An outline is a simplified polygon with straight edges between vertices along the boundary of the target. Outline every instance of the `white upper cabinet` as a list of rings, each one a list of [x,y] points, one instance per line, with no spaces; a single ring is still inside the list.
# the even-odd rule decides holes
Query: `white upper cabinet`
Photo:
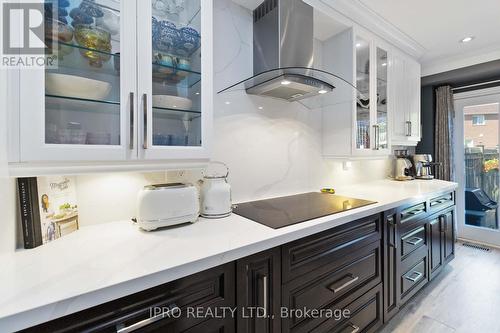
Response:
[[[212,1],[194,0],[176,2],[149,0],[147,4],[142,1],[114,0],[80,1],[69,1],[68,7],[46,10],[45,31],[46,41],[57,60],[56,66],[19,71],[19,110],[12,109],[10,138],[20,138],[11,142],[16,153],[10,155],[11,168],[18,164],[35,163],[57,164],[61,162],[124,161],[159,160],[167,163],[171,161],[208,159],[212,124],[213,93],[211,81],[213,77],[212,44]]]
[[[343,52],[342,57],[335,54],[331,58],[333,62],[343,59],[342,64],[330,65],[326,64],[326,69],[344,76],[356,89],[340,89],[334,93],[346,95],[341,99],[349,102],[339,103],[323,109],[323,156],[330,158],[366,158],[390,155],[391,137],[389,122],[392,106],[392,96],[388,93],[392,84],[390,72],[392,64],[390,47],[378,39],[365,32],[358,32],[357,28],[344,31],[325,42],[323,59],[327,59],[333,49],[337,53]],[[338,66],[348,66],[348,70],[342,69]]]
[[[391,115],[392,141],[393,145],[415,146],[421,140],[421,122],[420,117],[421,111],[420,102],[421,104],[420,94],[421,90],[420,85],[420,81],[421,73],[420,64],[412,58],[401,52],[395,51],[393,55],[393,63],[390,74],[393,80],[394,84],[390,89],[390,95],[394,101],[393,108]]]

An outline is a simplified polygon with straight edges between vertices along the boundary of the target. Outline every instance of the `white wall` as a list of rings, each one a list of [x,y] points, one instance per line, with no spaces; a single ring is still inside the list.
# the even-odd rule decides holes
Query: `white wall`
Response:
[[[77,197],[79,209],[80,226],[85,226],[95,224],[121,220],[126,221],[136,216],[136,200],[139,190],[146,185],[153,184],[157,184],[166,182],[166,176],[164,172],[158,173],[117,173],[93,175],[82,175],[77,177]]]
[[[348,171],[342,170],[342,162],[324,161],[321,151],[321,114],[319,110],[309,110],[296,103],[288,103],[247,95],[242,91],[234,93],[216,95],[214,128],[215,138],[213,159],[226,162],[230,168],[230,180],[235,201],[242,201],[319,189],[325,186],[336,186],[362,182],[386,177],[389,173],[390,161],[386,160],[353,162],[353,168]],[[215,0],[214,21],[215,41],[215,90],[218,91],[232,84],[252,75],[252,37],[252,23],[251,12],[227,0]],[[227,106],[226,101],[232,103]]]
[[[6,71],[0,69],[0,210],[1,214],[0,223],[0,254],[14,250],[16,246],[16,226],[15,222],[17,217],[16,194],[15,180],[11,179],[7,177],[7,121],[6,116],[7,112],[7,86]]]

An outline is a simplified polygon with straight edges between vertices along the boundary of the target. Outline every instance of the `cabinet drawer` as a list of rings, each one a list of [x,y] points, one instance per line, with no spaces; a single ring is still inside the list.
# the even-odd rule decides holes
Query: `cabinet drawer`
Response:
[[[338,262],[338,265],[331,271],[321,275],[317,275],[313,272],[305,278],[306,276],[294,280],[288,283],[283,286],[283,301],[282,306],[288,309],[321,309],[332,308],[337,309],[348,304],[377,285],[381,283],[381,246],[380,242],[375,242],[356,252],[347,256],[343,262]],[[322,321],[308,318],[291,316],[283,321],[284,332],[290,331],[295,332],[308,332]]]
[[[382,324],[382,285],[377,286],[353,302],[343,309],[349,310],[350,316],[349,318],[339,321],[332,318],[324,322],[313,330],[311,332],[318,333],[328,332],[349,333],[357,332],[362,333],[375,332]]]
[[[326,231],[317,235],[289,243],[283,246],[282,251],[282,281],[285,283],[304,274],[315,271],[317,276],[332,270],[333,263],[357,250],[361,249],[367,245],[381,239],[381,215],[377,214],[369,217],[346,224]]]
[[[419,227],[408,232],[401,237],[401,258],[403,259],[421,247],[427,245],[427,235],[425,225]]]
[[[235,268],[234,263],[230,263],[159,286],[94,307],[26,330],[28,332],[106,332],[116,332],[120,329],[134,325],[140,330],[151,332],[182,332],[203,322],[207,319],[187,315],[187,307],[200,307],[205,311],[211,308],[214,312],[216,307],[225,306],[235,306],[235,300],[234,292]],[[172,309],[171,315],[181,313],[180,317],[169,316],[168,309]],[[155,309],[165,310],[163,317],[160,312],[155,313]],[[158,320],[150,319],[159,313]]]
[[[440,196],[433,198],[429,200],[430,211],[432,212],[436,212],[454,205],[455,203],[455,197],[454,192],[450,192]]]
[[[425,217],[427,215],[428,211],[427,202],[420,202],[422,203],[415,204],[403,209],[400,211],[399,222],[401,224],[407,223],[418,220]]]
[[[401,292],[402,296],[416,286],[427,280],[427,261],[425,257],[418,263],[405,273],[401,277]]]

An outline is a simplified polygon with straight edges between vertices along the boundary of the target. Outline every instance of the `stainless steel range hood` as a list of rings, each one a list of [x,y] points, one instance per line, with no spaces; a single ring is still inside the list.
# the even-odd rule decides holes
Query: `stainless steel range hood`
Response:
[[[254,42],[253,59],[254,75],[278,68],[299,67],[310,68],[314,65],[313,44],[313,35],[314,31],[313,18],[314,13],[312,7],[301,0],[266,0],[253,11],[253,36]],[[332,91],[335,86],[311,76],[291,73],[284,70],[284,74],[247,88],[246,93],[283,99],[289,101],[295,101]]]
[[[337,88],[347,88],[353,91],[353,95],[360,95],[350,81],[332,73],[314,67],[314,8],[300,0],[266,0],[253,11],[253,69],[254,75],[219,91],[218,94],[243,91],[248,94],[294,102],[296,101],[311,109],[347,102],[353,98],[343,89],[340,99],[333,91]]]

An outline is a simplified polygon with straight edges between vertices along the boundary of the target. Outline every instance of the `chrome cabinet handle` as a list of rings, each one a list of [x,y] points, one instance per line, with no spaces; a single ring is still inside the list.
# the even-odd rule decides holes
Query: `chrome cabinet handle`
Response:
[[[129,141],[130,139],[129,146],[130,150],[134,150],[134,128],[135,126],[134,121],[135,123],[134,116],[134,108],[135,110],[134,103],[134,92],[130,92],[129,95],[129,99],[130,107],[129,105],[130,119],[130,126]]]
[[[413,122],[409,121],[409,136],[412,136],[412,123]]]
[[[141,328],[156,322],[166,317],[169,318],[168,315],[172,315],[172,314],[177,313],[182,310],[177,306],[178,305],[172,304],[173,305],[169,306],[168,314],[166,314],[163,312],[159,314],[149,318],[140,321],[135,323],[128,326],[117,329],[117,333],[127,333],[135,331]]]
[[[263,279],[263,298],[264,302],[263,306],[265,315],[267,315],[268,311],[268,278],[265,274],[262,279]]]
[[[354,276],[351,274],[347,274],[344,278],[340,279],[343,280],[346,278],[350,279],[349,280],[341,285],[336,287],[335,285],[336,283],[333,284],[328,287],[328,289],[329,289],[335,293],[337,293],[341,291],[351,285],[356,282],[359,278],[358,276]]]
[[[352,329],[351,333],[356,333],[360,331],[360,327],[350,323],[348,324],[351,328],[352,326],[353,331]]]
[[[379,150],[380,148],[380,130],[379,125],[373,125],[374,130],[374,134],[375,138],[374,139],[375,143],[374,150]]]
[[[423,212],[425,212],[425,209],[420,209],[416,210],[408,212],[409,215],[417,215]]]
[[[406,121],[406,136],[409,136],[407,137],[411,136],[411,121]]]
[[[423,239],[418,237],[415,237],[408,240],[405,240],[405,242],[411,245],[415,246],[421,243],[422,241],[423,243]]]
[[[395,249],[397,249],[397,244],[396,237],[397,239],[396,232],[396,224],[393,216],[387,218],[387,222],[389,225],[391,229],[389,230],[391,234],[389,235],[388,236],[389,240],[388,245],[394,248]]]
[[[143,120],[144,124],[143,137],[143,149],[148,149],[148,115],[147,98],[147,94],[144,93],[142,96],[143,108]]]
[[[411,275],[405,275],[405,279],[406,279],[412,282],[415,282],[420,279],[423,275],[423,273],[417,271],[415,271],[410,274]],[[410,276],[412,275],[417,275],[414,277]]]

